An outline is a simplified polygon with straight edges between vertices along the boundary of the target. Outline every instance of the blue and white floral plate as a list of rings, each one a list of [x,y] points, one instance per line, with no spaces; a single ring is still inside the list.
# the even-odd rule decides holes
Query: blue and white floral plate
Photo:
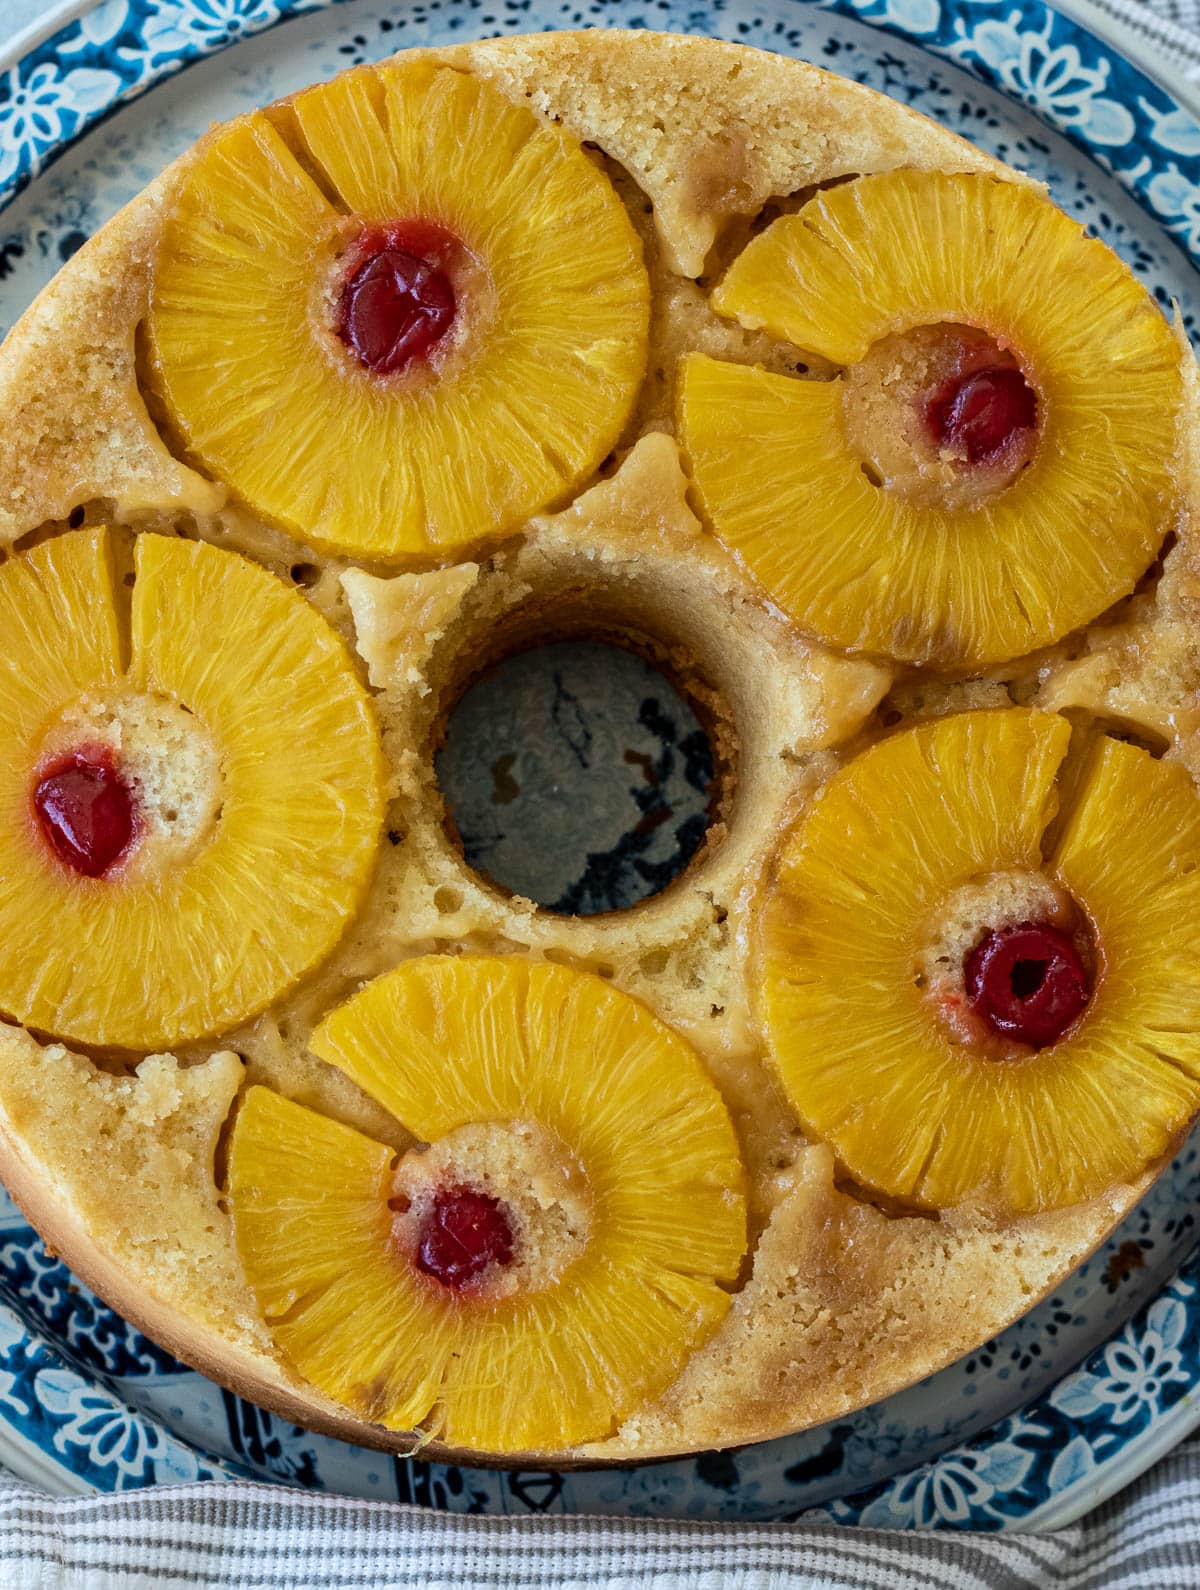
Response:
[[[0,1461],[56,1490],[109,1490],[238,1474],[463,1511],[549,1511],[749,1519],[808,1516],[873,1525],[1024,1529],[1066,1524],[1132,1478],[1200,1422],[1200,1255],[1195,1250],[1200,1148],[1192,1144],[1115,1236],[1050,1299],[1001,1336],[940,1375],[860,1414],[782,1442],[639,1469],[569,1474],[497,1473],[400,1461],[313,1436],[239,1401],[172,1360],[78,1284],[0,1193]],[[1045,180],[1058,200],[1119,250],[1165,304],[1176,299],[1190,328],[1200,301],[1200,127],[1185,101],[1091,29],[1035,0],[590,0],[105,0],[63,6],[55,33],[29,36],[0,62],[0,327],[9,323],[88,235],[212,121],[408,43],[599,22],[713,33],[799,55],[891,92]]]

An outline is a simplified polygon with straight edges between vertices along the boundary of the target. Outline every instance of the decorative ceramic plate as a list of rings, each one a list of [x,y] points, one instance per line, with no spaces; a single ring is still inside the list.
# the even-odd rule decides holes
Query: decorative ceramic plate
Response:
[[[1200,1148],[1192,1143],[1120,1230],[1058,1292],[1003,1335],[934,1378],[846,1420],[773,1444],[640,1468],[583,1473],[493,1472],[411,1463],[313,1436],[245,1404],[173,1361],[73,1280],[0,1192],[0,1461],[56,1490],[107,1490],[247,1473],[339,1492],[474,1512],[564,1511],[741,1519],[814,1517],[861,1524],[1006,1529],[1060,1526],[1097,1504],[1200,1423],[1200,1264],[1194,1215],[1200,1195]],[[550,0],[111,0],[75,4],[61,8],[59,31],[0,59],[0,327],[10,323],[86,237],[209,124],[342,68],[413,43],[594,22],[712,33],[808,58],[902,98],[1048,183],[1055,198],[1124,255],[1165,305],[1175,298],[1190,329],[1200,302],[1200,125],[1178,97],[1090,29],[1034,0],[651,0],[575,6]],[[646,814],[644,790],[631,787],[628,759],[652,763],[677,818],[702,805],[704,773],[692,753],[687,711],[655,675],[628,661],[601,675],[583,648],[554,648],[554,678],[500,681],[505,699],[475,704],[483,724],[502,710],[527,711],[544,724],[542,765],[564,811],[586,809],[588,824],[575,835],[577,862],[539,880],[557,898],[615,906],[652,890],[681,858],[630,841]],[[506,869],[519,869],[520,802],[494,810],[494,769],[483,755],[446,769],[469,854],[506,849]],[[578,755],[572,736],[615,749],[612,761]]]

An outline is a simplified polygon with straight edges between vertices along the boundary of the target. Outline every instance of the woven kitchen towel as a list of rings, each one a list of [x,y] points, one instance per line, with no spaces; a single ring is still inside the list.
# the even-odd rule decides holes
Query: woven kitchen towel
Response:
[[[198,1485],[63,1502],[0,1483],[0,1586],[10,1590],[376,1590],[1026,1590],[1196,1590],[1200,1583],[1200,1441],[1191,1441],[1080,1525],[1046,1536],[912,1535],[814,1524],[738,1526],[540,1517],[477,1518],[237,1484]]]
[[[429,1590],[1026,1590],[1200,1590],[1200,1444],[1197,1437],[1078,1525],[1046,1536],[912,1535],[817,1525],[739,1526],[537,1517],[485,1519],[326,1497],[258,1485],[208,1484],[64,1501],[30,1491],[0,1468],[0,1590]],[[1093,0],[1200,82],[1200,40],[1183,29],[1200,30],[1200,0]],[[0,0],[0,44],[20,31],[58,0]],[[211,2],[235,12],[237,0]]]
[[[1093,4],[1171,62],[1178,70],[1181,66],[1187,78],[1200,82],[1200,0],[1093,0]]]

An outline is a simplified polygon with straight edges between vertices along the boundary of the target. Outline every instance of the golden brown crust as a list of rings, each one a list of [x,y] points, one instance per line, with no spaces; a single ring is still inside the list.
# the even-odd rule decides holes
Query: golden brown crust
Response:
[[[764,1062],[745,984],[748,894],[779,825],[827,776],[892,682],[888,669],[839,657],[797,635],[694,518],[670,425],[670,370],[683,347],[768,363],[779,352],[715,318],[691,280],[766,202],[849,174],[908,166],[1002,171],[992,160],[911,110],[806,65],[719,42],[661,35],[584,33],[486,41],[435,52],[592,141],[637,184],[626,196],[644,228],[657,307],[650,380],[619,472],[488,559],[388,576],[318,559],[310,599],[357,646],[380,707],[400,820],[361,918],[331,964],[260,1020],[213,1045],[120,1077],[12,1029],[0,1029],[0,1174],[31,1219],[83,1278],[149,1334],[212,1378],[298,1422],[347,1440],[403,1451],[413,1443],[348,1416],[303,1385],[275,1355],[239,1271],[212,1166],[243,1073],[403,1148],[405,1132],[305,1047],[311,1027],[347,989],[407,956],[450,944],[516,950],[598,968],[649,1003],[700,1049],[730,1103],[754,1183],[755,1267],[722,1328],[657,1404],[584,1453],[509,1455],[512,1462],[628,1461],[769,1438],[849,1412],[938,1368],[1009,1323],[1077,1265],[1143,1193],[1149,1177],[1090,1206],[996,1227],[960,1210],[940,1220],[886,1215],[836,1186],[829,1152],[805,1145]],[[608,609],[605,628],[651,646],[695,691],[731,706],[740,794],[722,816],[728,835],[676,885],[638,910],[607,918],[553,919],[484,885],[445,839],[428,747],[443,701],[462,681],[463,659],[529,621],[569,625],[580,594]],[[0,352],[0,544],[94,504],[133,526],[179,523],[283,570],[309,554],[169,453],[137,387],[136,330],[144,312],[168,172],[77,255],[17,326]],[[986,685],[926,689],[913,711],[947,710]]]
[[[754,1271],[716,1337],[692,1361],[660,1401],[629,1420],[613,1441],[588,1448],[589,1456],[625,1456],[631,1446],[647,1456],[668,1456],[681,1427],[715,1445],[735,1445],[844,1416],[932,1373],[978,1345],[985,1318],[988,1336],[1016,1318],[1085,1258],[1145,1191],[1153,1177],[1117,1189],[1097,1203],[1005,1225],[990,1222],[967,1210],[940,1220],[884,1215],[870,1203],[836,1189],[832,1152],[820,1144],[807,1149],[787,1177],[790,1185],[759,1242]]]
[[[525,98],[535,110],[560,120],[581,139],[596,142],[633,177],[651,201],[669,266],[682,275],[698,277],[721,227],[737,216],[754,216],[770,197],[792,194],[851,172],[866,173],[906,166],[956,170],[1004,170],[999,164],[926,117],[867,88],[804,63],[725,42],[666,34],[585,32],[505,38],[436,51],[440,58],[486,76],[512,96]]]
[[[116,216],[49,285],[5,339],[0,360],[0,410],[6,417],[0,433],[0,544],[8,544],[30,528],[68,517],[77,506],[94,499],[110,499],[119,518],[143,509],[212,512],[221,506],[227,493],[172,458],[152,424],[137,386],[135,335],[145,310],[149,263],[157,238],[160,204],[151,188]]]

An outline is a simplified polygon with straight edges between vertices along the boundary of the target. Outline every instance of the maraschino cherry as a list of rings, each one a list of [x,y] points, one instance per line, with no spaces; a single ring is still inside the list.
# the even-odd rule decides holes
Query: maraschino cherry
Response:
[[[44,837],[59,859],[82,876],[93,878],[103,876],[127,851],[135,832],[135,804],[132,790],[116,767],[110,753],[103,749],[76,751],[55,763],[42,774],[33,792],[33,804]]]
[[[379,374],[392,374],[428,356],[451,328],[457,307],[454,289],[443,263],[451,241],[433,228],[412,225],[369,234],[360,240],[356,259],[341,291],[338,333],[364,366]]]
[[[965,988],[969,1004],[992,1033],[1040,1049],[1059,1041],[1080,1015],[1090,999],[1090,978],[1072,938],[1048,922],[1031,922],[989,931],[967,956],[964,963]]]
[[[416,1254],[416,1268],[451,1289],[456,1289],[478,1278],[494,1265],[505,1266],[512,1261],[514,1246],[513,1230],[503,1204],[486,1193],[466,1186],[457,1185],[437,1191],[420,1225]]]
[[[1018,368],[997,366],[978,369],[949,378],[926,399],[925,417],[936,444],[964,457],[971,466],[995,461],[1037,424],[1037,396]]]

